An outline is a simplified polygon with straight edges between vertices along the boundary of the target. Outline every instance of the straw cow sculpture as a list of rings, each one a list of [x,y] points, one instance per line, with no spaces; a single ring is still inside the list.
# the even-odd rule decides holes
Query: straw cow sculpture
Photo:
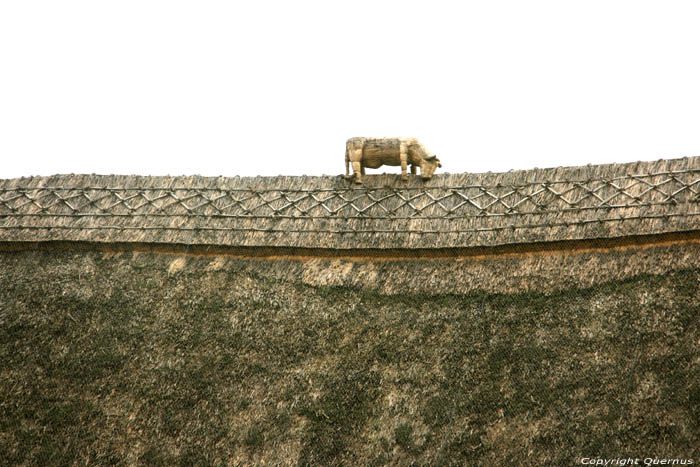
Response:
[[[362,177],[365,173],[365,167],[377,168],[383,165],[401,166],[402,174],[402,180],[407,181],[407,167],[411,165],[411,173],[416,175],[416,168],[420,167],[420,175],[423,180],[430,179],[438,167],[442,167],[439,159],[428,151],[425,147],[414,138],[370,138],[356,137],[348,139],[346,146],[345,160],[346,164],[346,178],[354,178],[355,183],[362,183]],[[350,175],[350,164],[353,169],[353,176]]]

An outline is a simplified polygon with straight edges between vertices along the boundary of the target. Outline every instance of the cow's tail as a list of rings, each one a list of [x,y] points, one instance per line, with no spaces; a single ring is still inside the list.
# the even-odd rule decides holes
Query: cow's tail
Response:
[[[350,178],[350,162],[348,146],[346,143],[345,159],[346,171],[346,178]]]

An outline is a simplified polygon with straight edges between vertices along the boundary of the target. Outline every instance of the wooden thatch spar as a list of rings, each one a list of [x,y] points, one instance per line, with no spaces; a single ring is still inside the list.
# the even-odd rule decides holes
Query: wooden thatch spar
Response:
[[[442,174],[425,183],[412,177],[407,183],[388,175],[367,176],[363,187],[352,186],[342,177],[236,177],[232,178],[69,175],[0,180],[0,241],[38,241],[155,242],[194,245],[275,246],[344,249],[371,248],[451,248],[614,237],[696,230],[700,227],[700,157],[673,160],[481,174]]]

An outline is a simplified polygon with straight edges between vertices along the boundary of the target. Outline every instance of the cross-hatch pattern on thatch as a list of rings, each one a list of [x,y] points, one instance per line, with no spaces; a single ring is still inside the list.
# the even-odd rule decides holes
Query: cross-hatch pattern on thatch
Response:
[[[287,246],[347,248],[455,247],[584,238],[607,237],[697,229],[700,212],[700,157],[655,162],[511,172],[504,174],[446,174],[424,184],[417,180],[405,185],[392,176],[369,176],[366,187],[356,187],[338,177],[261,177],[251,178],[63,176],[0,181],[0,240],[49,240],[142,241],[251,246]]]
[[[0,189],[0,215],[21,217],[34,216],[170,216],[256,218],[278,217],[295,219],[344,218],[385,219],[438,219],[468,216],[503,216],[553,213],[575,210],[608,210],[614,208],[638,208],[700,201],[700,169],[682,171],[634,175],[600,180],[537,182],[520,185],[496,186],[475,185],[456,187],[411,188],[335,189],[316,190],[242,189],[225,190],[195,187],[164,187],[142,188],[96,187],[72,188],[55,186],[21,189]]]

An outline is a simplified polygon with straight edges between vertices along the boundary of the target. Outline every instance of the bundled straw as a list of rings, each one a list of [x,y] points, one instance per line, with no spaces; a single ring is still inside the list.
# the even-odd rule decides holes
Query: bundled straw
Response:
[[[368,175],[363,186],[356,187],[341,177],[236,177],[232,178],[69,175],[0,180],[0,241],[34,241],[61,240],[115,242],[155,242],[210,245],[351,248],[411,248],[489,246],[514,243],[599,238],[693,230],[700,228],[700,157],[673,160],[481,174],[439,174],[427,183],[414,176],[402,183],[397,175]]]

